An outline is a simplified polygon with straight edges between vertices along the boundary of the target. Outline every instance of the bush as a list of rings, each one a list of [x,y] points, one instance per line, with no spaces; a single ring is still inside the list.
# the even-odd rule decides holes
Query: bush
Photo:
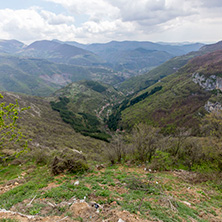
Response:
[[[107,157],[109,161],[113,164],[116,162],[120,163],[121,161],[125,159],[127,151],[127,147],[124,141],[124,139],[122,135],[120,134],[115,134],[112,139],[110,143],[106,146],[105,151]]]
[[[173,164],[172,159],[169,153],[158,150],[152,159],[152,162],[150,166],[148,167],[154,170],[165,171],[165,170],[169,170],[171,168],[172,164]]]
[[[139,160],[143,162],[147,161],[148,160],[150,162],[158,147],[158,142],[161,138],[161,136],[159,133],[160,130],[151,126],[145,125],[147,124],[140,123],[134,127],[132,133],[132,137],[134,148],[135,155],[137,158]]]
[[[89,168],[88,164],[87,164],[85,156],[77,152],[70,153],[72,152],[70,151],[64,150],[63,153],[60,154],[60,156],[55,156],[52,162],[51,167],[51,171],[53,175],[57,175],[66,171],[72,173],[83,173],[83,172],[88,170]]]

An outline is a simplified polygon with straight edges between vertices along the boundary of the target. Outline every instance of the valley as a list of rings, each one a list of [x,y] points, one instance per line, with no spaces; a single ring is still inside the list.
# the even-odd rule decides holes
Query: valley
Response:
[[[37,41],[28,45],[15,40],[0,41],[0,88],[1,92],[0,133],[0,221],[108,221],[128,222],[145,221],[222,221],[222,190],[222,149],[222,42],[206,45],[200,43],[176,45],[160,43],[129,41],[92,44],[82,44],[70,41],[48,40]]]

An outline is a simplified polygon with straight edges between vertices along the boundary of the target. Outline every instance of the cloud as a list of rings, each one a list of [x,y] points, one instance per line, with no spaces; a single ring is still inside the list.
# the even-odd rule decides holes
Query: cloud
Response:
[[[60,4],[65,8],[72,13],[77,14],[85,14],[89,16],[90,20],[95,20],[95,21],[107,19],[113,19],[118,17],[119,15],[119,9],[108,2],[104,0],[57,0],[47,0],[45,1],[53,2],[59,4]]]
[[[47,11],[41,10],[40,13],[41,16],[48,24],[53,25],[69,24],[73,24],[75,20],[74,17],[68,16],[66,16],[62,14],[55,15],[57,14]]]
[[[221,12],[222,0],[135,0],[43,0],[54,3],[59,7],[62,7],[67,13],[59,14],[38,7],[34,7],[21,10],[4,9],[0,10],[1,23],[0,24],[0,38],[13,38],[28,42],[38,39],[51,39],[56,38],[62,40],[77,41],[85,43],[98,42],[105,42],[113,40],[130,40],[165,41],[215,41],[220,39],[222,34],[221,26],[222,20]]]
[[[222,1],[220,0],[209,0],[211,1],[207,0],[204,0],[200,1],[201,6],[203,7],[212,8],[216,8],[220,7],[221,9],[222,5]]]
[[[57,15],[51,12],[45,11],[35,7],[27,9],[21,10],[14,10],[10,9],[0,10],[0,15],[1,19],[0,28],[1,38],[9,39],[13,38],[27,42],[33,41],[33,39],[48,39],[57,38],[64,39],[64,33],[67,33],[68,36],[74,38],[74,34],[76,29],[74,25],[69,23],[74,22],[74,17],[66,16],[61,14]]]

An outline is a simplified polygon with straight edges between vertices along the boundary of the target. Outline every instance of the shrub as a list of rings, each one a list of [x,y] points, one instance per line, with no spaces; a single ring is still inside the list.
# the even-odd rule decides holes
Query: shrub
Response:
[[[124,141],[124,139],[122,135],[120,134],[115,134],[112,139],[110,143],[106,146],[105,151],[107,157],[109,161],[113,164],[117,161],[118,163],[122,162],[120,161],[125,159],[127,151],[127,147]]]
[[[133,130],[132,133],[132,140],[134,147],[135,156],[141,161],[144,162],[148,160],[150,162],[158,147],[158,141],[161,137],[159,133],[160,130],[151,126],[146,125],[146,124],[141,123],[137,125],[136,125]]]
[[[71,151],[64,150],[63,153],[60,154],[60,156],[55,156],[52,162],[51,167],[51,171],[53,175],[57,175],[66,171],[70,172],[71,173],[83,173],[83,172],[88,170],[89,168],[88,163],[87,165],[86,158],[82,154],[75,152],[71,153]]]
[[[154,156],[153,156],[151,165],[148,167],[154,170],[158,170],[160,171],[165,170],[169,170],[172,165],[172,159],[169,153],[162,151],[158,150],[158,152],[157,150]]]

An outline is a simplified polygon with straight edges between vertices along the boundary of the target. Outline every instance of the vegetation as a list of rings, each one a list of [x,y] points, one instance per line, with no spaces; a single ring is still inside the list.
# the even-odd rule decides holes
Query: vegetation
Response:
[[[100,139],[108,142],[108,140],[110,136],[104,132],[102,132],[97,128],[100,126],[100,122],[98,121],[97,117],[87,113],[77,113],[79,114],[78,116],[71,111],[68,110],[67,105],[69,103],[69,99],[65,97],[60,97],[59,99],[60,101],[56,103],[52,101],[51,103],[52,109],[58,111],[63,121],[71,125],[73,129],[77,132],[79,132],[86,136],[90,136],[94,138]]]
[[[10,142],[18,141],[22,134],[31,139],[29,152],[23,152],[16,158],[11,158],[0,162],[0,208],[12,211],[34,216],[37,222],[40,215],[52,221],[64,220],[95,221],[118,221],[120,218],[124,220],[147,221],[220,221],[222,217],[221,209],[222,185],[222,134],[222,112],[218,109],[208,114],[203,108],[207,101],[218,102],[222,98],[220,90],[206,91],[192,81],[192,74],[197,71],[207,76],[207,70],[213,71],[212,60],[216,68],[214,73],[220,73],[220,53],[212,53],[208,55],[194,59],[175,73],[164,78],[152,86],[125,97],[113,88],[102,83],[90,81],[82,81],[78,83],[73,83],[58,91],[51,97],[46,99],[10,93],[3,93],[4,97],[0,112],[1,152],[5,157],[16,150],[16,146],[9,147]],[[114,136],[106,143],[100,139],[108,141],[103,119],[107,119],[108,126],[117,132],[108,132]],[[6,214],[9,220],[19,220],[21,215],[0,212],[0,221]],[[19,113],[19,106],[31,108]],[[16,96],[18,101],[15,105],[11,103]]]
[[[82,80],[89,80],[102,81],[108,84],[117,84],[121,79],[115,72],[110,69],[106,68],[98,67],[91,67],[71,65],[63,64],[57,64],[44,59],[28,58],[19,57],[8,55],[0,55],[1,60],[0,65],[0,90],[7,91],[23,93],[30,95],[43,96],[48,96],[57,90],[65,86],[71,82],[76,82]]]
[[[0,105],[0,151],[1,153],[4,148],[8,148],[9,144],[19,144],[19,146],[23,147],[23,151],[18,151],[17,155],[22,152],[26,149],[27,149],[27,142],[24,138],[24,136],[21,131],[17,126],[16,124],[19,117],[19,113],[27,109],[25,108],[20,109],[17,100],[16,103],[9,103],[7,106],[5,102],[1,102]],[[0,99],[4,99],[1,93],[0,95]],[[3,160],[7,158],[3,154]],[[16,155],[16,152],[13,154]]]
[[[201,181],[202,174],[189,173],[184,171],[164,172],[153,172],[145,171],[143,166],[118,165],[98,170],[95,168],[89,172],[81,174],[72,174],[68,173],[55,177],[51,176],[46,167],[37,165],[30,174],[31,165],[27,164],[23,168],[22,174],[27,181],[23,183],[20,181],[18,185],[0,195],[0,207],[30,215],[34,215],[37,220],[40,216],[45,217],[49,220],[65,218],[71,220],[75,219],[101,221],[105,218],[114,221],[118,220],[120,217],[125,220],[147,221],[145,220],[155,221],[159,220],[166,221],[177,221],[194,219],[197,221],[219,221],[221,217],[221,192],[215,184],[211,181],[205,182]],[[79,206],[79,200],[86,201],[88,204],[95,203],[99,206],[97,214],[95,207],[88,208],[84,211],[79,210],[79,212],[73,211],[72,205]],[[14,177],[21,176],[21,172],[17,173],[11,167],[10,172],[14,173]],[[4,169],[0,174],[5,176],[9,169]],[[2,178],[1,182],[4,187],[5,182]],[[16,215],[11,215],[11,219],[16,218]],[[79,180],[78,186],[73,184]],[[68,203],[74,201],[74,204],[69,205]],[[26,204],[32,202],[30,205]]]
[[[128,99],[126,99],[121,103],[113,107],[113,113],[110,115],[108,120],[107,121],[108,127],[113,130],[117,130],[119,124],[121,120],[121,116],[123,111],[128,108],[144,100],[150,96],[154,94],[162,89],[162,86],[158,86],[154,88],[149,92],[146,92],[139,95],[140,96],[133,97],[133,95],[128,97],[130,98]]]

